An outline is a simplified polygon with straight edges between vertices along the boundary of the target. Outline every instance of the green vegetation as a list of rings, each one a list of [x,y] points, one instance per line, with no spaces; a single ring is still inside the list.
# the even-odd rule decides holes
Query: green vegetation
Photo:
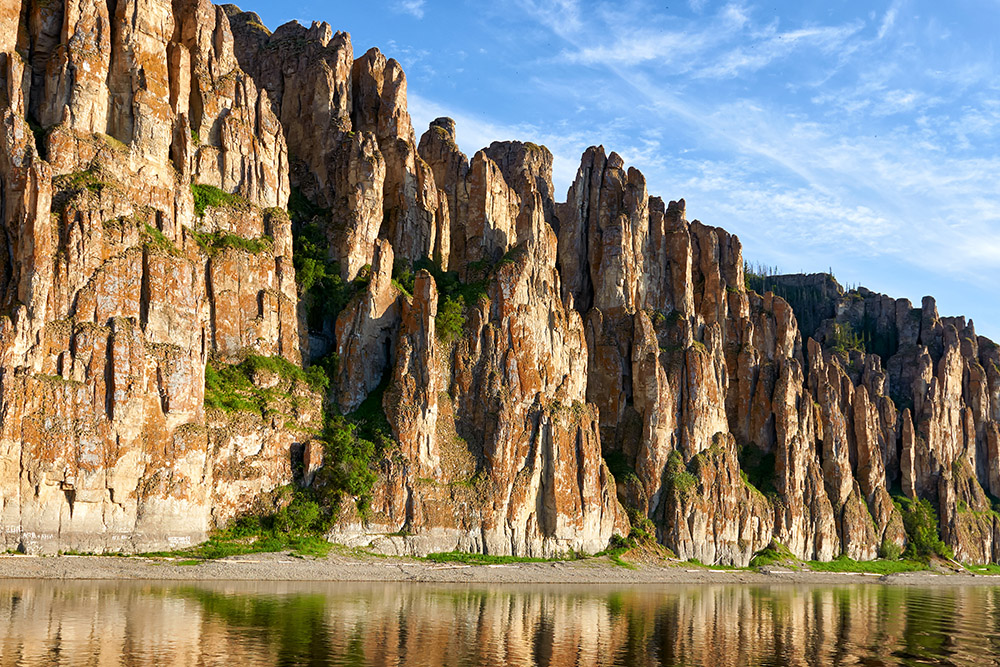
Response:
[[[387,377],[352,414],[342,415],[334,409],[326,409],[321,437],[324,443],[324,462],[310,488],[322,512],[335,516],[344,495],[354,497],[361,512],[367,512],[371,489],[375,481],[374,464],[388,450],[396,446],[382,406],[382,397],[389,383]],[[338,316],[353,298],[367,286],[371,278],[371,265],[364,266],[352,281],[342,279],[340,264],[330,258],[328,232],[333,224],[331,211],[312,203],[298,188],[293,188],[289,200],[288,210],[292,222],[294,262],[300,297],[306,312],[306,323],[310,331],[326,336],[330,336]],[[310,366],[309,372],[325,378],[324,391],[333,390],[340,359],[334,351]],[[404,277],[408,284],[408,289],[412,291],[412,278]]]
[[[199,217],[203,217],[207,209],[213,207],[241,207],[247,205],[247,201],[243,198],[237,195],[228,193],[214,186],[202,184],[192,184],[191,188],[194,198],[195,211]]]
[[[766,453],[754,443],[752,442],[740,448],[738,458],[741,471],[741,477],[745,483],[767,496],[777,496],[775,472],[775,455],[772,451]]]
[[[456,272],[444,272],[436,261],[424,258],[411,265],[404,259],[397,260],[394,265],[394,282],[400,290],[408,295],[412,294],[416,273],[426,269],[434,278],[439,296],[438,309],[435,319],[436,336],[445,343],[450,343],[461,336],[465,323],[465,308],[486,298],[488,279],[493,270],[502,263],[514,261],[518,252],[524,251],[514,248],[495,265],[485,260],[469,265],[469,274],[475,278],[469,282],[460,281]]]
[[[623,555],[637,546],[636,540],[633,539],[630,532],[630,536],[626,538],[616,534],[612,535],[608,548],[595,556],[607,556],[611,562],[617,566],[629,569],[637,569],[634,565],[622,559]]]
[[[144,223],[141,231],[144,239],[145,245],[171,255],[176,256],[181,255],[180,251],[173,242],[166,237],[160,230],[146,223]]]
[[[92,193],[99,193],[107,184],[99,179],[95,170],[91,169],[87,169],[55,177],[53,180],[55,187],[59,190],[76,192],[86,190]]]
[[[128,153],[130,149],[125,143],[110,135],[97,132],[94,136],[106,146],[111,149],[121,153]]]
[[[541,563],[568,560],[568,558],[540,558],[509,556],[499,556],[486,554],[457,552],[452,551],[427,554],[426,559],[435,563],[459,563],[473,565],[489,565],[523,563]]]
[[[746,290],[763,294],[769,291],[774,291],[778,286],[772,283],[772,278],[782,274],[777,266],[769,266],[761,264],[754,264],[744,261],[744,286]]]
[[[104,189],[112,185],[101,179],[102,174],[95,165],[81,171],[76,171],[70,174],[64,174],[52,177],[52,212],[61,214],[65,211],[68,204],[76,195],[83,193],[99,196]]]
[[[969,572],[976,574],[1000,575],[1000,564],[991,563],[984,565],[966,564],[965,567]]]
[[[413,293],[415,278],[415,274],[409,261],[404,258],[396,258],[394,262],[392,276],[392,284],[409,297]]]
[[[849,358],[851,352],[865,352],[865,343],[861,336],[856,333],[850,323],[834,323],[833,340],[829,343],[834,352],[840,355],[845,359]]]
[[[782,544],[776,540],[772,540],[767,547],[757,552],[751,560],[749,565],[753,568],[772,565],[781,565],[790,567],[793,569],[798,569],[798,561],[792,553]]]
[[[372,441],[382,448],[387,448],[393,445],[391,428],[383,408],[383,396],[389,384],[387,376],[378,387],[372,391],[355,411],[346,416],[356,426],[360,435],[364,438]]]
[[[191,231],[199,247],[206,255],[212,256],[226,249],[231,248],[243,251],[252,254],[258,254],[262,252],[269,251],[273,248],[273,239],[268,234],[255,239],[250,239],[226,232],[205,232]]]
[[[685,497],[694,491],[698,483],[697,478],[691,473],[687,469],[679,452],[674,450],[669,455],[665,471],[665,485],[668,490],[676,491],[681,497]]]
[[[320,533],[328,529],[333,519],[328,515],[324,516],[318,504],[308,498],[305,491],[284,487],[277,492],[285,497],[285,505],[272,515],[262,517],[252,516],[243,517],[233,522],[226,528],[214,532],[208,541],[191,548],[167,552],[153,552],[142,555],[149,557],[163,557],[186,558],[196,560],[210,560],[245,554],[290,551],[298,555],[322,557],[327,554],[332,545],[321,537]]]
[[[880,559],[889,560],[898,560],[902,555],[903,550],[901,546],[887,538],[883,540],[878,553]]]
[[[45,160],[47,157],[45,147],[45,137],[48,132],[44,129],[33,115],[29,113],[25,119],[33,135],[37,154]]]
[[[440,301],[438,311],[435,317],[435,329],[437,337],[448,344],[460,336],[464,328],[465,323],[464,308],[464,299],[459,295],[457,298],[447,297]]]
[[[197,131],[192,128],[190,131],[191,139],[195,146],[200,145],[201,141],[200,135],[198,131]]]
[[[630,532],[628,536],[613,535],[607,548],[603,551],[595,555],[595,557],[606,556],[617,566],[629,569],[637,569],[634,565],[622,559],[624,554],[635,549],[641,549],[674,555],[657,543],[655,536],[655,526],[649,518],[639,513],[635,508],[629,507],[627,511],[631,526]]]
[[[346,281],[342,279],[339,263],[330,259],[327,248],[329,243],[323,230],[324,218],[329,213],[308,203],[297,189],[293,189],[290,206],[293,223],[293,257],[300,297],[305,307],[307,325],[311,331],[323,332],[328,323],[331,327],[338,315],[353,297],[367,286],[371,275],[371,266],[364,266],[354,280]]]
[[[273,373],[286,381],[303,382],[316,391],[325,392],[329,385],[329,380],[321,367],[314,366],[304,370],[279,356],[269,357],[249,355],[240,364],[219,366],[218,368],[210,362],[206,365],[205,376],[205,407],[211,409],[220,409],[227,412],[241,411],[266,412],[270,401],[279,393],[276,389],[263,389],[254,384],[253,378],[262,373]]]
[[[507,264],[515,264],[519,262],[527,256],[527,246],[525,242],[511,247],[501,258],[497,263],[497,267]]]
[[[927,563],[915,560],[905,560],[885,559],[870,561],[856,561],[843,555],[829,562],[809,561],[805,563],[811,571],[824,572],[850,572],[884,574],[903,572],[921,571],[927,569]]]
[[[624,452],[613,450],[603,454],[604,460],[609,470],[617,482],[624,482],[634,477],[638,483],[638,477],[633,468],[628,462]]]
[[[284,487],[273,503],[279,510],[264,516],[249,515],[236,520],[228,527],[213,534],[209,541],[194,548],[164,555],[208,559],[248,553],[289,550],[301,555],[325,556],[331,545],[322,537],[337,519],[344,497],[356,498],[358,510],[367,512],[371,490],[376,480],[373,464],[384,451],[394,445],[390,428],[380,405],[384,383],[352,414],[345,416],[327,410],[319,438],[323,443],[323,465],[317,470],[312,484],[304,489],[297,486]],[[265,411],[278,390],[257,388],[252,379],[262,372],[274,373],[286,380],[308,383],[316,391],[325,391],[329,384],[324,368],[316,364],[305,371],[279,357],[250,356],[239,364],[216,369],[209,364],[206,368],[206,407],[233,410]]]
[[[942,542],[940,535],[937,514],[928,499],[912,500],[902,496],[894,496],[893,501],[897,508],[901,512],[908,541],[908,545],[903,555],[908,560],[927,562],[931,557],[936,556],[953,560],[954,555],[950,547]]]

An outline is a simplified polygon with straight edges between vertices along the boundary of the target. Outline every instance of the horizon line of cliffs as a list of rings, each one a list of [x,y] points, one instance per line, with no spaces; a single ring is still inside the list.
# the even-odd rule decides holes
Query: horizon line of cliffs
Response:
[[[1000,524],[992,502],[1000,493],[1000,350],[963,318],[940,318],[929,296],[919,307],[862,289],[845,294],[830,276],[747,276],[737,237],[686,218],[684,204],[649,196],[642,174],[599,146],[587,149],[565,202],[554,201],[549,150],[529,143],[497,141],[468,159],[456,145],[454,122],[438,118],[417,142],[407,110],[405,73],[375,48],[355,60],[349,36],[323,23],[287,23],[271,33],[256,14],[202,0],[20,0],[0,7],[0,204],[6,248],[0,267],[0,548],[30,551],[143,551],[195,544],[284,485],[314,483],[339,462],[321,437],[327,401],[346,414],[373,403],[390,431],[375,460],[364,513],[347,502],[329,538],[396,554],[462,550],[529,557],[602,550],[633,521],[651,519],[657,540],[683,558],[742,565],[774,540],[804,559],[865,558],[902,551],[908,537],[893,495],[927,499],[937,508],[942,538],[959,560],[982,563],[1000,560]],[[316,391],[283,366],[321,365],[332,375],[328,391]],[[267,358],[226,401],[216,396],[249,358]]]

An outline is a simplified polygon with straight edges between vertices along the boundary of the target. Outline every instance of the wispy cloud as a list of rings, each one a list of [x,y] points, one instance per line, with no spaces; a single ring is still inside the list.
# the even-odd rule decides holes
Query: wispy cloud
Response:
[[[950,47],[938,27],[903,12],[904,3],[898,0],[868,18],[799,25],[757,20],[758,8],[732,3],[707,16],[636,25],[625,13],[594,12],[572,29],[552,26],[550,14],[533,15],[567,43],[556,56],[572,87],[574,67],[583,66],[610,74],[619,84],[602,89],[602,99],[620,102],[617,112],[634,117],[618,151],[645,173],[652,192],[671,198],[686,197],[690,214],[741,233],[749,250],[773,258],[783,248],[795,249],[789,258],[820,264],[850,257],[927,274],[984,287],[1000,279],[1000,202],[993,183],[1000,161],[1000,92],[990,83],[994,68],[973,53],[927,54],[929,34],[942,48]],[[693,157],[678,156],[676,145],[639,134],[640,128],[669,127],[674,134],[693,137]],[[755,82],[770,83],[770,77],[783,82],[783,94],[766,85],[755,93]],[[985,155],[975,142],[988,142],[995,150]]]
[[[740,4],[726,4],[705,21],[676,22],[651,26],[634,23],[618,14],[596,13],[604,17],[598,28],[582,34],[579,19],[575,30],[548,11],[529,3],[528,7],[539,21],[547,25],[572,44],[558,55],[558,59],[565,63],[593,66],[617,65],[630,67],[653,62],[669,77],[684,75],[702,78],[731,78],[759,70],[802,51],[814,51],[825,54],[845,50],[845,43],[863,28],[863,23],[857,21],[844,25],[803,27],[781,32],[774,24],[760,25],[752,21],[746,7]]]
[[[889,9],[885,12],[878,31],[877,38],[880,40],[884,39],[889,32],[894,26],[900,6],[899,0],[896,0]]]
[[[395,5],[395,10],[401,13],[408,14],[418,19],[424,18],[426,0],[398,0]]]

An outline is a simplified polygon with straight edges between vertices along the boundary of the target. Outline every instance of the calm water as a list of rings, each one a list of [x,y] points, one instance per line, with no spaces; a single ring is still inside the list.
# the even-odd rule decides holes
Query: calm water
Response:
[[[0,581],[0,665],[168,665],[172,666],[335,665],[957,665],[1000,665],[1000,588],[923,589],[870,586],[830,588],[725,586],[616,588],[592,587],[479,587],[379,584],[223,584],[73,583]]]

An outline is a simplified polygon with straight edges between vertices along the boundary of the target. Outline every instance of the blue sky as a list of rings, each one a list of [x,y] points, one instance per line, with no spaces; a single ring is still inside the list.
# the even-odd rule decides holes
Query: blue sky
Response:
[[[446,114],[456,119],[459,145],[469,154],[499,138],[545,143],[555,156],[556,193],[562,200],[587,145],[602,144],[645,173],[651,194],[687,201],[688,216],[739,234],[746,259],[792,272],[833,270],[838,280],[918,302],[925,293],[935,295],[941,315],[963,314],[975,320],[978,332],[1000,341],[1000,186],[1000,81],[997,77],[998,0],[891,0],[871,2],[716,2],[697,0],[587,2],[583,0],[496,0],[487,7],[482,1],[384,0],[332,3],[315,0],[244,0],[240,7],[258,12],[271,29],[289,20],[324,20],[352,35],[356,58],[373,45],[400,61],[407,72],[410,108],[418,138],[432,118]]]

